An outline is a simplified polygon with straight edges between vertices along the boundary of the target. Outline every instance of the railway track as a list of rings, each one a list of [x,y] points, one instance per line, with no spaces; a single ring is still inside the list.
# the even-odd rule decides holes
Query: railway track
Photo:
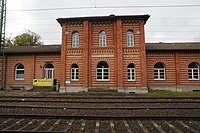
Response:
[[[0,97],[0,132],[17,133],[25,132],[58,133],[70,132],[68,133],[81,132],[106,133],[157,133],[175,133],[173,132],[182,133],[200,133],[200,97],[163,97],[117,96],[89,96],[64,95],[59,97],[57,96],[8,96]]]

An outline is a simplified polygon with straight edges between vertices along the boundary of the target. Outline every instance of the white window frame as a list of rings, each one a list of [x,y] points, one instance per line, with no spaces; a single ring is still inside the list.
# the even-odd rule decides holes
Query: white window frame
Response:
[[[72,48],[78,48],[79,46],[79,33],[78,32],[74,32],[72,36],[73,36],[72,39]]]
[[[18,64],[15,69],[15,80],[24,80],[24,69],[19,69],[17,68],[19,65],[23,65],[22,64]],[[17,70],[18,71],[23,71],[23,74],[17,74]],[[18,78],[18,76],[16,75],[23,75],[23,78]],[[23,66],[24,68],[24,65]]]
[[[74,81],[78,81],[79,80],[79,76],[78,78],[79,74],[78,76],[79,72],[78,68],[71,68],[71,80]]]
[[[47,79],[54,79],[54,68],[44,68],[44,75],[45,73],[44,78]],[[49,76],[49,71],[51,74]]]
[[[109,81],[110,77],[109,79],[109,68],[97,68],[96,71],[96,80],[99,81]],[[108,79],[105,79],[105,78],[106,74],[105,76],[106,72],[105,71],[107,70]],[[102,74],[101,75],[101,79],[98,79],[98,73]],[[97,71],[100,70],[100,72]]]
[[[195,63],[197,66],[197,68],[189,68],[189,65],[188,68],[188,79],[191,80],[199,80],[199,66]],[[189,78],[189,77],[191,73],[192,78]],[[197,71],[197,74],[197,75],[193,73],[196,73],[196,72],[193,71]],[[196,77],[194,76],[198,76],[198,78],[194,78]],[[194,62],[193,61],[193,63],[194,63]],[[191,64],[191,63],[190,62],[190,64]],[[191,71],[191,72],[190,73],[190,71]]]
[[[128,31],[127,34],[127,47],[134,47],[134,33],[132,31]]]
[[[136,75],[135,70],[135,68],[128,68],[127,72],[128,74],[128,78],[127,76],[129,82],[130,81],[135,81],[136,80],[135,76],[136,77],[135,73]],[[130,80],[129,78],[130,76]],[[130,72],[129,73],[129,71],[130,71]],[[133,77],[133,75],[134,75],[134,76]]]
[[[101,48],[106,47],[106,32],[105,31],[101,31],[99,34],[99,47],[103,47]]]
[[[165,68],[154,68],[154,80],[165,80],[165,72]],[[157,73],[157,77],[159,78],[155,78],[155,70]],[[161,74],[162,72],[160,71],[163,71],[163,76],[164,78],[161,78]]]

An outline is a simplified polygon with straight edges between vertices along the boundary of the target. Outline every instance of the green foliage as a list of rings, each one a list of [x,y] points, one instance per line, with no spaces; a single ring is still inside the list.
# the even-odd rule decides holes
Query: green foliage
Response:
[[[175,92],[171,91],[159,90],[149,90],[149,93],[146,95],[153,96],[200,96],[200,92]]]
[[[5,42],[5,46],[7,47],[14,46],[35,46],[44,44],[40,41],[41,37],[37,34],[29,30],[25,30],[22,34],[15,36],[12,40],[10,36],[10,38],[6,38]]]

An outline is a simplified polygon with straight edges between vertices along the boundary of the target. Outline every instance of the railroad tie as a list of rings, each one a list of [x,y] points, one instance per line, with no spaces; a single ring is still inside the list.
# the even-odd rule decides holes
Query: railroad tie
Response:
[[[100,131],[99,132],[100,126],[100,122],[98,121],[96,121],[95,132],[95,133],[99,133]]]
[[[123,122],[125,126],[127,129],[128,133],[132,133],[132,131],[127,121],[125,119]]]
[[[113,121],[110,121],[111,132],[114,133],[116,133],[115,129],[113,128],[115,128],[114,125]]]
[[[72,125],[74,120],[70,120],[67,126],[64,130],[64,132],[67,132],[70,128]]]
[[[179,123],[183,126],[188,129],[192,132],[194,133],[198,133],[200,132],[193,129],[186,124],[181,121],[176,121]]]
[[[168,133],[162,129],[161,126],[159,126],[156,122],[152,121],[151,122],[156,128],[159,132],[164,133]]]
[[[19,120],[13,124],[1,130],[6,130],[15,126],[25,120],[23,119],[21,119]]]
[[[35,119],[33,119],[24,126],[18,129],[18,131],[22,130],[29,126],[30,125],[35,121],[37,120]]]
[[[166,124],[174,130],[176,131],[174,132],[180,133],[184,133],[182,131],[178,130],[175,126],[170,123],[166,121],[165,122]]]
[[[82,120],[82,122],[81,126],[79,130],[79,132],[83,132],[85,130],[86,120]]]
[[[150,133],[148,131],[143,125],[141,121],[137,120],[137,122],[142,130],[146,133]]]
[[[7,123],[13,119],[11,118],[9,119],[8,119],[0,124],[0,126]]]
[[[42,121],[37,127],[32,130],[32,131],[36,131],[37,130],[42,126],[49,120],[47,119],[46,119]]]
[[[48,130],[49,132],[53,130],[55,127],[55,126],[59,124],[61,120],[59,118]]]

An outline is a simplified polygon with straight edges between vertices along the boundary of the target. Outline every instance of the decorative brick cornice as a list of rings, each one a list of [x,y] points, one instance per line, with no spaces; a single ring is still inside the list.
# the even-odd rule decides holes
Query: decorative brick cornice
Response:
[[[138,24],[140,22],[136,20],[123,20],[122,23],[122,25],[127,25],[134,24]]]
[[[83,26],[83,22],[67,22],[67,24],[66,22],[67,26]]]
[[[83,49],[81,48],[69,48],[71,49],[66,49],[66,53],[69,54],[80,54],[81,53],[82,54],[83,53]]]
[[[112,21],[99,21],[97,22],[92,22],[92,25],[95,26],[112,26],[113,25]]]
[[[103,54],[110,53],[114,53],[114,48],[92,48],[91,51],[93,54]]]
[[[134,53],[140,53],[140,48],[123,48],[123,54]]]

